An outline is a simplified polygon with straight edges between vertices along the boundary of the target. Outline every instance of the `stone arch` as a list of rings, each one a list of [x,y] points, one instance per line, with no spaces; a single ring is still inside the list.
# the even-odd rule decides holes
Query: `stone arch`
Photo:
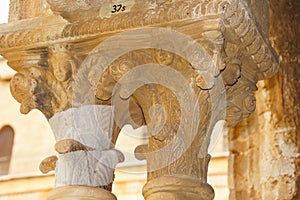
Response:
[[[2,127],[0,131],[0,175],[5,175],[9,173],[9,169],[12,153],[13,146],[14,142],[14,130],[10,125],[6,125]]]

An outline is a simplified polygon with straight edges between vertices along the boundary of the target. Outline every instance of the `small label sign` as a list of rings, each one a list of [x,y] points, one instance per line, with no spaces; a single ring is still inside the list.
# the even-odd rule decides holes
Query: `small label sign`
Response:
[[[126,10],[126,5],[120,4],[116,5],[115,3],[113,6],[113,10],[110,12],[112,13],[125,12]]]
[[[112,3],[106,3],[101,6],[100,12],[99,14],[101,18],[110,18],[112,15],[126,12],[130,12],[131,9],[135,3],[135,0],[129,0],[127,1],[118,2]]]

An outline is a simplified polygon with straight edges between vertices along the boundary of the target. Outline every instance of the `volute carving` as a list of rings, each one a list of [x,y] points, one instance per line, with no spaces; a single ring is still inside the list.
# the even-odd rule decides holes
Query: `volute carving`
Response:
[[[56,113],[60,112],[72,107],[72,101],[73,93],[72,89],[73,79],[76,73],[78,66],[80,63],[79,59],[73,57],[69,51],[71,45],[65,44],[58,44],[50,47],[46,67],[42,66],[32,66],[23,69],[12,78],[11,85],[11,90],[12,94],[21,105],[21,113],[26,114],[36,108],[43,112],[48,119],[52,117]]]
[[[68,107],[68,102],[64,101],[67,99],[67,94],[62,84],[55,79],[52,73],[38,66],[34,66],[29,68],[23,69],[12,78],[10,86],[11,92],[14,97],[17,101],[21,103],[21,113],[26,114],[33,109],[37,109],[41,111],[47,118],[51,118],[54,114],[63,110]]]

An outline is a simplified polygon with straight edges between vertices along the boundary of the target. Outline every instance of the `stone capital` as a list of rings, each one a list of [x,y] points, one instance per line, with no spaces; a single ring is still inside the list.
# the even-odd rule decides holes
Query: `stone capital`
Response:
[[[49,119],[70,109],[76,109],[88,105],[98,105],[115,106],[115,114],[111,140],[114,144],[120,130],[126,123],[136,127],[147,125],[149,134],[149,144],[142,157],[147,159],[149,183],[145,186],[144,195],[147,200],[169,198],[188,199],[203,195],[203,199],[213,199],[213,192],[207,182],[207,171],[210,158],[208,151],[212,129],[219,120],[226,120],[230,126],[234,126],[244,118],[249,116],[256,108],[254,93],[257,81],[269,78],[278,71],[279,61],[266,36],[262,32],[245,0],[174,0],[137,1],[131,0],[119,2],[103,1],[96,3],[92,1],[61,1],[47,0],[54,15],[22,20],[0,26],[0,53],[8,60],[8,64],[19,73],[11,80],[11,91],[16,100],[21,103],[21,112],[26,114],[33,109],[39,109]],[[84,150],[97,147],[82,143],[75,138],[63,138],[76,140],[72,144]],[[176,191],[178,184],[184,185],[187,191]],[[194,185],[196,192],[189,191],[187,185]]]

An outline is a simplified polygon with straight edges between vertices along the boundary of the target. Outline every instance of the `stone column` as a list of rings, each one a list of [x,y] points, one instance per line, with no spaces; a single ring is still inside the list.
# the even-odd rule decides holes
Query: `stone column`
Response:
[[[51,191],[48,195],[48,196],[47,200],[75,200],[73,199],[80,200],[117,200],[117,198],[110,192],[104,189],[92,187],[80,186],[65,186],[63,187],[59,187]]]
[[[114,155],[113,165],[120,161],[117,151],[105,148],[106,143],[87,141],[76,136],[86,133],[90,128],[79,130],[75,136],[73,131],[68,132],[68,136],[60,131],[68,127],[75,128],[77,122],[71,125],[69,117],[63,118],[71,113],[81,113],[81,106],[102,105],[115,106],[115,119],[111,139],[114,144],[120,130],[125,123],[137,127],[146,124],[149,131],[149,146],[141,149],[148,162],[148,183],[144,186],[143,194],[147,200],[162,199],[179,199],[212,200],[215,192],[207,182],[207,173],[210,157],[208,150],[212,129],[218,120],[226,120],[230,126],[234,126],[245,117],[249,116],[255,109],[255,100],[254,93],[257,81],[269,78],[275,74],[278,68],[278,59],[268,41],[254,18],[251,10],[244,0],[218,0],[204,1],[192,0],[118,1],[88,1],[80,2],[72,0],[46,0],[55,16],[31,19],[0,26],[0,53],[9,60],[8,64],[19,72],[12,80],[11,87],[13,96],[21,103],[21,112],[25,114],[35,108],[41,110],[50,121],[55,121],[54,132],[57,138],[57,150],[61,155],[57,162],[57,184],[70,192],[62,194],[63,188],[59,188],[49,195],[56,200],[56,192],[70,198],[71,193],[70,187],[76,188],[90,199],[90,194],[86,194],[86,186],[102,186],[110,182],[100,182],[112,177],[112,171],[105,169],[107,177],[95,180],[75,180],[75,184],[83,184],[85,187],[64,185],[74,185],[70,177],[73,169],[67,165],[76,161],[78,157],[84,160],[76,165],[83,169],[88,160],[92,167],[86,176],[90,178],[99,163],[92,154],[97,152],[106,157],[103,152]],[[53,166],[56,159],[52,157],[42,163],[46,171]],[[91,120],[89,128],[94,127],[97,120]],[[67,127],[63,124],[61,119],[67,120]],[[61,184],[66,180],[70,180],[67,184]],[[85,120],[94,116],[87,115]],[[61,169],[67,169],[65,174]]]
[[[21,104],[21,113],[26,114],[33,109],[39,109],[48,118],[57,142],[55,148],[60,156],[50,156],[42,161],[40,168],[43,173],[47,173],[52,170],[55,170],[55,189],[49,195],[48,199],[73,199],[75,198],[84,200],[93,198],[112,199],[117,199],[111,192],[114,175],[114,169],[116,165],[124,160],[122,153],[114,149],[114,143],[119,129],[113,128],[114,122],[114,107],[109,105],[93,105],[94,102],[84,95],[77,94],[78,91],[74,91],[74,78],[80,62],[70,54],[70,45],[66,43],[52,45],[48,46],[47,70],[40,66],[33,66],[20,70],[18,74],[13,77],[11,81],[11,90],[12,94]]]
[[[116,198],[111,192],[114,175],[114,167],[120,162],[125,161],[122,153],[114,149],[112,142],[113,110],[113,106],[97,106],[89,105],[78,108],[73,108],[66,111],[55,114],[49,121],[55,136],[57,142],[54,149],[60,154],[56,162],[55,175],[56,176],[55,183],[56,189],[50,193],[48,199],[71,199],[75,197],[82,200],[91,198],[98,199],[102,199],[115,200]]]

